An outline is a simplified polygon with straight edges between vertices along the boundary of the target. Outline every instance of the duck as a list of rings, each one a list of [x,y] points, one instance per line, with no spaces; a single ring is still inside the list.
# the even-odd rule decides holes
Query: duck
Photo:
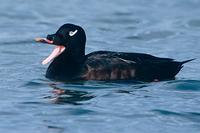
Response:
[[[143,53],[139,53],[107,51],[95,51],[89,54],[85,54],[86,34],[84,30],[81,26],[73,24],[68,23],[63,25],[57,30],[55,34],[50,34],[45,38],[35,38],[35,41],[52,45],[55,45],[53,52],[45,59],[42,62],[43,65],[50,63],[47,69],[46,74],[46,78],[59,81],[84,80],[99,80],[103,81],[120,80],[125,80],[148,81],[148,82],[175,79],[175,77],[184,66],[182,65],[195,59],[191,59],[182,61],[175,61],[174,59],[157,57],[152,55]]]

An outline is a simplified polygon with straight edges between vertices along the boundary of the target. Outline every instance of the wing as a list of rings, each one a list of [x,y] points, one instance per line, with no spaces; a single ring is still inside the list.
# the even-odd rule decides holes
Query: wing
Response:
[[[113,52],[107,51],[97,51],[87,55],[87,66],[89,75],[86,76],[90,79],[95,79],[99,78],[104,80],[103,77],[105,77],[105,79],[127,79],[146,80],[150,80],[159,79],[159,80],[163,79],[167,79],[174,78],[175,75],[179,72],[182,67],[182,63],[169,58],[161,58],[153,56],[148,54],[134,53]],[[133,73],[131,74],[126,74],[128,73]],[[112,76],[112,74],[114,75],[116,76]]]
[[[98,52],[93,52],[89,54],[88,53],[88,57],[90,57],[98,55],[103,56],[103,55],[112,57],[116,57],[126,60],[133,61],[137,63],[153,62],[153,63],[157,62],[161,63],[159,62],[167,62],[174,61],[173,59],[167,58],[161,58],[153,56],[148,54],[138,53],[129,53],[119,52],[103,51],[96,51]]]
[[[84,65],[85,65],[85,69],[86,67],[84,78],[91,80],[109,80],[126,79],[133,79],[135,76],[136,61],[128,60],[124,59],[117,56],[115,56],[114,52],[104,52],[100,51],[98,52],[94,52],[88,55]]]
[[[181,70],[183,62],[174,61],[174,59],[166,58],[161,58],[153,56],[148,54],[132,53],[120,53],[117,55],[116,56],[127,60],[131,60],[136,62],[136,79],[141,80],[153,81],[153,80],[157,79],[159,80],[170,79],[174,78],[177,73]]]

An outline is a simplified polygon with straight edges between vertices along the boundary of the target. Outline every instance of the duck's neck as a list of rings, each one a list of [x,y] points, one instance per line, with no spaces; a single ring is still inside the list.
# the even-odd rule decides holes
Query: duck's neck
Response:
[[[85,44],[81,44],[81,43],[85,43],[86,42],[73,41],[73,43],[70,43],[69,48],[68,46],[64,52],[64,55],[62,56],[65,56],[71,61],[75,63],[79,63],[82,62],[85,57]]]
[[[85,51],[79,52],[81,51],[74,51],[68,50],[66,47],[66,49],[61,55],[57,57],[59,60],[59,62],[63,62],[64,64],[64,62],[68,64],[69,66],[69,62],[71,65],[71,63],[75,63],[76,64],[77,63],[78,64],[83,62],[85,58]]]

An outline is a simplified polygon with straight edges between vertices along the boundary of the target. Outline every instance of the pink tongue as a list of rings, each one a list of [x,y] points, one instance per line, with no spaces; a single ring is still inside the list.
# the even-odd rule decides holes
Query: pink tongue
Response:
[[[56,46],[55,48],[49,56],[44,60],[43,60],[42,64],[45,65],[49,63],[51,61],[56,57],[62,53],[65,49],[65,47],[63,46]]]

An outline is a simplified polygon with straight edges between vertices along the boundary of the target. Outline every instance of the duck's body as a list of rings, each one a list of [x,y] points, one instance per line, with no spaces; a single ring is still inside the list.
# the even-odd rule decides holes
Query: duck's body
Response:
[[[127,80],[131,79],[136,80],[150,81],[161,80],[170,79],[174,78],[176,74],[180,71],[184,62],[177,62],[172,60],[174,59],[164,58],[159,58],[151,55],[138,53],[127,53],[119,52],[101,51],[97,51],[99,52],[94,52],[88,55],[84,63],[85,67],[87,68],[84,75],[84,79],[103,80]]]
[[[52,79],[65,81],[68,80],[131,80],[152,81],[157,81],[169,79],[173,79],[177,73],[181,70],[183,64],[189,61],[179,62],[173,60],[168,58],[161,58],[146,54],[136,53],[110,52],[112,51],[97,51],[89,54],[84,57],[82,61],[78,62],[74,62],[74,61],[63,57],[61,56],[54,60],[49,67],[46,73],[46,77]],[[65,59],[62,61],[60,60]]]
[[[54,34],[47,37],[48,41],[46,42],[57,45],[57,47],[66,47],[66,49],[60,49],[58,53],[54,58],[54,59],[48,68],[46,73],[46,77],[51,79],[64,81],[67,80],[130,80],[153,81],[157,81],[169,79],[173,79],[175,76],[182,68],[184,63],[191,61],[189,60],[181,62],[175,61],[169,58],[161,58],[153,56],[148,54],[134,53],[115,52],[107,51],[99,51],[93,52],[85,56],[85,46],[86,38],[84,30],[80,27],[75,25],[69,24],[65,24]],[[60,36],[64,34],[64,35],[69,34],[66,38]],[[45,60],[50,60],[49,57]]]

